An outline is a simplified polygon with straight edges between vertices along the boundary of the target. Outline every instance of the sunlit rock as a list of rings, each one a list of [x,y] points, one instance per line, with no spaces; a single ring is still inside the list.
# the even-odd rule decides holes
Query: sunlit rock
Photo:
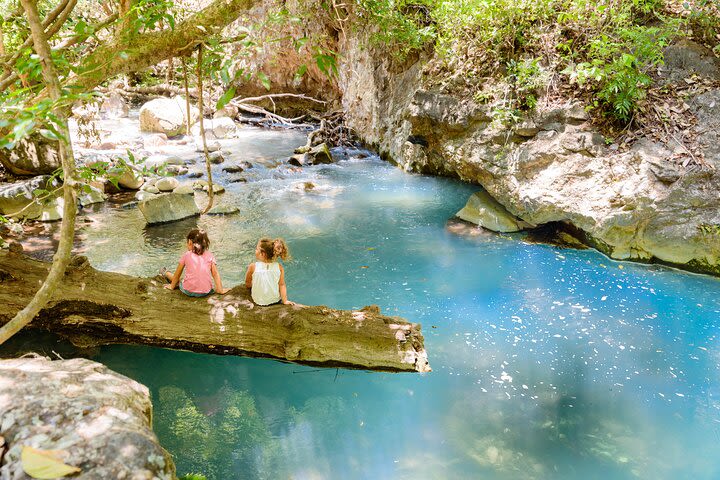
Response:
[[[507,209],[494,199],[484,190],[472,194],[464,208],[457,212],[456,216],[463,220],[467,221],[492,231],[499,232],[516,232],[522,230],[522,221],[507,211]]]
[[[114,372],[101,364],[85,359],[60,360],[52,361],[43,357],[0,360],[0,384],[2,388],[0,411],[4,441],[9,448],[5,454],[2,469],[2,478],[30,478],[24,473],[21,458],[22,447],[27,446],[42,450],[57,450],[64,463],[82,469],[77,478],[117,479],[122,478],[153,478],[169,480],[175,477],[175,468],[171,457],[160,445],[152,429],[152,405],[147,387]]]
[[[198,215],[200,212],[192,194],[185,194],[167,193],[154,196],[139,202],[138,206],[148,224],[152,224],[170,222]]]
[[[151,132],[164,133],[169,137],[181,134],[185,132],[187,116],[187,112],[185,99],[179,95],[171,99],[169,98],[160,98],[149,101],[142,106],[139,114],[140,130],[144,132]],[[191,114],[190,123],[193,124],[199,119],[199,110],[191,106]]]

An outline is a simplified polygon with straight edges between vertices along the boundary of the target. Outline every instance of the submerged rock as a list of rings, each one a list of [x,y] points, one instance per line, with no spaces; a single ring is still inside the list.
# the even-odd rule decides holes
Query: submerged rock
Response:
[[[506,233],[519,231],[523,229],[522,221],[513,215],[503,206],[487,193],[485,190],[472,194],[464,208],[459,211],[456,216],[463,220],[467,221],[492,231]]]
[[[179,220],[193,216],[199,215],[200,212],[192,194],[185,194],[167,193],[165,194],[155,195],[151,198],[139,202],[138,207],[142,213],[146,220],[147,224],[165,223]]]
[[[97,479],[174,479],[175,469],[171,456],[160,445],[151,428],[152,408],[148,388],[97,363],[86,359],[56,360],[23,357],[18,359],[0,361],[0,381],[3,385],[0,412],[2,420],[2,435],[8,447],[0,473],[1,478],[25,479],[21,458],[24,447],[57,451],[62,463],[82,469],[80,473],[72,478]]]
[[[142,106],[139,114],[140,130],[146,132],[152,132],[163,133],[170,137],[184,133],[187,116],[187,111],[185,99],[179,95],[171,99],[169,98],[160,98],[149,101]],[[199,110],[191,105],[191,116],[190,123],[193,124],[199,119]]]
[[[239,207],[232,205],[224,205],[215,205],[206,213],[209,215],[227,215],[239,213]]]

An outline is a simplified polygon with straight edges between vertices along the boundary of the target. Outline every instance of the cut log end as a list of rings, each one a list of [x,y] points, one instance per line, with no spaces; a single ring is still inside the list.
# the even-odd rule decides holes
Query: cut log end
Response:
[[[86,347],[114,344],[139,344],[208,353],[268,358],[308,365],[386,371],[431,372],[420,326],[400,318],[382,315],[376,305],[352,311],[334,309],[324,306],[280,305],[262,307],[254,305],[245,286],[235,286],[228,294],[197,298],[187,297],[180,292],[165,290],[163,280],[134,277],[95,270],[84,257],[75,257],[54,297],[29,326],[55,332],[79,346]],[[47,272],[47,264],[22,255],[0,251],[0,323],[6,323],[28,302]]]

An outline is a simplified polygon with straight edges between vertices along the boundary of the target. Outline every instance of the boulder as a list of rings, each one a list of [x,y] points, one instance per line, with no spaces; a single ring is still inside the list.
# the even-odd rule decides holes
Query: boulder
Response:
[[[148,388],[97,363],[86,359],[58,360],[52,361],[43,357],[25,358],[0,361],[0,381],[3,386],[3,400],[0,404],[0,416],[3,420],[2,432],[7,450],[0,475],[4,478],[27,479],[21,460],[23,450],[28,447],[45,451],[56,451],[62,463],[82,469],[75,478],[91,479],[148,478],[166,479],[175,478],[175,468],[171,457],[160,445],[152,429],[152,406]]]
[[[222,186],[215,183],[213,183],[213,193],[216,194],[220,194],[225,192],[225,188]],[[209,185],[207,184],[201,188],[205,192],[209,192]]]
[[[165,133],[168,137],[183,134],[185,131],[185,126],[187,118],[185,99],[179,95],[171,99],[167,98],[160,98],[149,101],[142,106],[139,114],[140,130],[146,132],[150,132]],[[196,107],[191,107],[191,114],[190,123],[193,124],[199,119],[199,111]]]
[[[227,117],[233,119],[237,117],[239,113],[239,109],[235,106],[230,104],[226,104],[222,109],[216,111],[213,115],[213,119],[219,119],[217,118]]]
[[[101,118],[107,119],[128,118],[130,109],[128,104],[122,96],[117,91],[111,91],[104,99],[99,107],[99,111]]]
[[[244,171],[243,167],[239,165],[232,165],[224,167],[223,167],[222,171],[229,173],[239,173]]]
[[[139,173],[132,169],[128,168],[117,178],[117,182],[122,188],[130,190],[137,190],[143,185],[144,181],[143,176]]]
[[[327,144],[326,143],[322,143],[310,149],[310,150],[307,154],[310,160],[310,163],[314,165],[319,164],[329,164],[334,162],[331,154]]]
[[[203,125],[205,132],[206,140],[213,140],[231,138],[235,137],[237,134],[237,126],[231,118],[225,117],[219,117],[221,118],[208,119],[203,121]],[[193,136],[200,136],[200,127],[199,123],[192,127],[191,132]]]
[[[179,182],[177,179],[170,177],[165,177],[157,180],[154,186],[161,192],[167,192],[172,191],[179,186]]]
[[[467,203],[456,215],[463,220],[476,224],[491,231],[500,232],[516,232],[522,230],[521,221],[516,217],[507,211],[508,210],[484,190],[472,194]]]
[[[79,198],[80,205],[84,207],[94,204],[104,202],[107,198],[103,191],[98,188],[91,186],[87,186],[86,191],[83,191]]]
[[[137,205],[146,220],[147,224],[155,224],[175,221],[194,216],[199,215],[200,211],[196,203],[192,194],[185,194],[167,193],[165,194],[155,195],[154,197],[142,201]]]
[[[57,142],[49,140],[39,135],[31,135],[31,136],[16,143],[14,147],[10,150],[4,148],[0,148],[0,162],[7,170],[16,175],[34,175],[51,174],[61,166]]]
[[[38,190],[49,190],[57,188],[57,183],[49,184],[50,176],[40,176],[34,178],[10,184],[0,186],[0,214],[9,215],[23,211],[19,218],[24,219],[33,219],[43,221],[54,221],[62,219],[64,201],[60,190],[49,197],[38,201],[34,192]]]
[[[168,145],[168,139],[166,133],[158,133],[145,137],[143,140],[143,145],[146,150],[153,150],[158,148],[163,147]]]
[[[189,183],[183,183],[176,187],[173,191],[174,193],[179,194],[192,194],[194,191],[193,185]]]
[[[159,191],[155,192],[148,191],[144,190],[141,190],[137,192],[136,191],[135,198],[137,201],[143,201],[149,199],[154,198]]]
[[[218,164],[222,163],[226,160],[225,159],[221,151],[216,151],[209,154],[209,158],[211,163],[214,164]]]
[[[215,152],[221,150],[222,147],[219,141],[206,138],[205,145],[206,143],[208,152]],[[196,152],[204,152],[204,147],[203,142],[201,137],[197,136],[194,139],[196,147]]]

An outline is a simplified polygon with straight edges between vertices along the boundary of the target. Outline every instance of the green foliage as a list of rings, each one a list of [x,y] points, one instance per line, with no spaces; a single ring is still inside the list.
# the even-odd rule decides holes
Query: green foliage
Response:
[[[136,0],[130,13],[133,18],[133,27],[136,32],[146,32],[166,27],[175,28],[175,17],[174,10],[175,6],[173,0]]]
[[[435,6],[435,0],[420,0],[416,1],[400,0],[359,0],[360,13],[358,14],[374,27],[372,38],[374,42],[388,46],[398,58],[403,59],[412,52],[423,48],[434,41],[436,37],[436,29],[431,17],[431,13]]]
[[[587,45],[587,56],[589,60],[568,68],[565,72],[581,86],[590,85],[597,94],[597,106],[606,107],[613,116],[622,121],[628,121],[640,100],[644,98],[647,90],[652,83],[648,70],[661,64],[663,60],[662,50],[667,44],[670,33],[654,27],[635,26],[630,28],[619,29],[614,39],[604,34],[592,39]]]
[[[521,61],[510,60],[507,65],[507,77],[513,85],[515,102],[521,110],[531,110],[537,105],[537,93],[538,89],[545,85],[545,79],[538,59],[526,59]]]
[[[710,224],[704,223],[698,225],[697,228],[702,234],[707,235],[720,235],[720,224]]]

